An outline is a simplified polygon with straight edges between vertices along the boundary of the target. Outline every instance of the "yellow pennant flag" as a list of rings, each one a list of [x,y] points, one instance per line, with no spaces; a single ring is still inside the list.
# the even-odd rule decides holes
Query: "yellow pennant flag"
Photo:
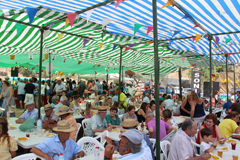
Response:
[[[215,48],[214,51],[216,51],[220,48]]]
[[[191,67],[193,66],[189,65],[187,66]]]
[[[217,66],[217,68],[221,68],[221,66]]]
[[[104,72],[101,72],[102,75]]]
[[[67,18],[65,22],[65,23],[64,30],[69,22],[69,19]]]
[[[154,54],[153,56],[150,58],[154,58]]]
[[[175,4],[171,1],[173,0],[168,0],[166,4],[165,5],[161,7],[161,9],[171,5],[173,5]]]
[[[57,42],[57,44],[60,40],[64,35],[65,34],[58,33],[58,37]]]
[[[100,51],[103,45],[103,43],[100,43],[100,47],[99,49]]]
[[[154,42],[147,42],[148,45],[152,44]]]
[[[167,58],[167,62],[169,62],[169,58]]]
[[[195,43],[195,45],[202,36],[201,34],[196,34],[196,38]]]
[[[111,68],[107,70],[109,71],[108,72],[112,69]]]

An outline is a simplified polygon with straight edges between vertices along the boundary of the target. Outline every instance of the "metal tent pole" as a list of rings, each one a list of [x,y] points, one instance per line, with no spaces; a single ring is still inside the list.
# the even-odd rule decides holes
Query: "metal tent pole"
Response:
[[[154,56],[155,80],[155,104],[158,108],[159,106],[159,71],[160,73],[159,66],[158,49],[158,33],[157,16],[157,0],[152,0],[153,19],[153,23],[154,41]],[[161,159],[160,156],[160,113],[159,109],[157,109],[155,110],[156,114],[156,160],[160,160]]]
[[[228,56],[226,53],[225,57],[226,55],[226,82],[227,96],[227,110],[229,110],[229,106],[228,95],[228,65],[227,58],[228,60]]]
[[[179,85],[180,97],[182,100],[182,78],[181,80],[182,76],[181,78],[182,75],[181,70],[182,72],[182,68],[180,66],[179,69]]]
[[[108,72],[107,70],[107,75],[106,80],[108,85]]]
[[[209,44],[209,58],[210,72],[210,113],[212,113],[212,48],[211,44],[212,36],[210,35],[208,36]]]
[[[38,118],[40,118],[40,116],[41,110],[40,112],[41,104],[41,81],[42,67],[42,60],[43,46],[43,35],[44,31],[41,27],[40,31],[41,35],[40,42],[40,52],[39,67],[39,84],[38,99]]]
[[[235,95],[236,88],[235,79],[236,81],[235,76],[235,64],[234,67],[234,103],[236,98]]]
[[[124,76],[123,65],[122,67],[122,84],[124,80]]]
[[[51,83],[51,55],[49,51],[49,80]]]
[[[119,74],[119,80],[118,93],[118,100],[120,103],[120,90],[121,86],[120,88],[121,77],[121,73],[122,59],[122,51],[123,47],[121,45],[120,47],[120,61]]]

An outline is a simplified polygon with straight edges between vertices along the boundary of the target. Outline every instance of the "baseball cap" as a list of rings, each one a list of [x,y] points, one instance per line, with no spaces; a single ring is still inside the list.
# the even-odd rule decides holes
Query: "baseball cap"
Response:
[[[135,129],[130,129],[132,130],[128,130],[123,133],[122,136],[125,136],[130,141],[134,144],[140,144],[142,142],[143,138],[143,136],[141,132]]]

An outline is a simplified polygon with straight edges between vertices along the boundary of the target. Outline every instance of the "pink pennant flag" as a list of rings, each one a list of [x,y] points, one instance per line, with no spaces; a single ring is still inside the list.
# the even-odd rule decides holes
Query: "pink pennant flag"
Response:
[[[228,55],[233,55],[233,53],[228,53]]]
[[[190,66],[195,66],[197,64],[193,64]]]
[[[117,2],[115,8],[115,10],[118,6],[123,0],[117,0]]]
[[[55,23],[51,23],[49,26],[49,31],[51,28],[54,24]]]
[[[77,15],[78,14],[71,13],[67,13],[67,15],[69,22],[71,26],[72,27],[74,23],[75,19]]]
[[[148,26],[148,28],[146,36],[153,30],[153,26]]]
[[[126,47],[124,52],[125,52],[130,48]]]
[[[183,64],[185,60],[185,57],[181,57],[182,61]]]
[[[198,27],[200,26],[197,24],[191,29]]]
[[[193,42],[196,40],[196,37],[194,37],[192,38]]]

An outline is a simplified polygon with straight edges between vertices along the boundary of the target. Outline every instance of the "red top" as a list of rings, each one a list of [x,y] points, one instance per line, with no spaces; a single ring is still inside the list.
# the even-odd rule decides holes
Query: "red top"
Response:
[[[164,119],[163,121],[166,122],[168,121]]]
[[[196,141],[197,144],[200,144],[200,131],[198,131],[198,135]],[[216,133],[215,124],[213,127],[213,138],[217,137],[216,136]],[[206,128],[206,124],[201,125],[205,128]]]

